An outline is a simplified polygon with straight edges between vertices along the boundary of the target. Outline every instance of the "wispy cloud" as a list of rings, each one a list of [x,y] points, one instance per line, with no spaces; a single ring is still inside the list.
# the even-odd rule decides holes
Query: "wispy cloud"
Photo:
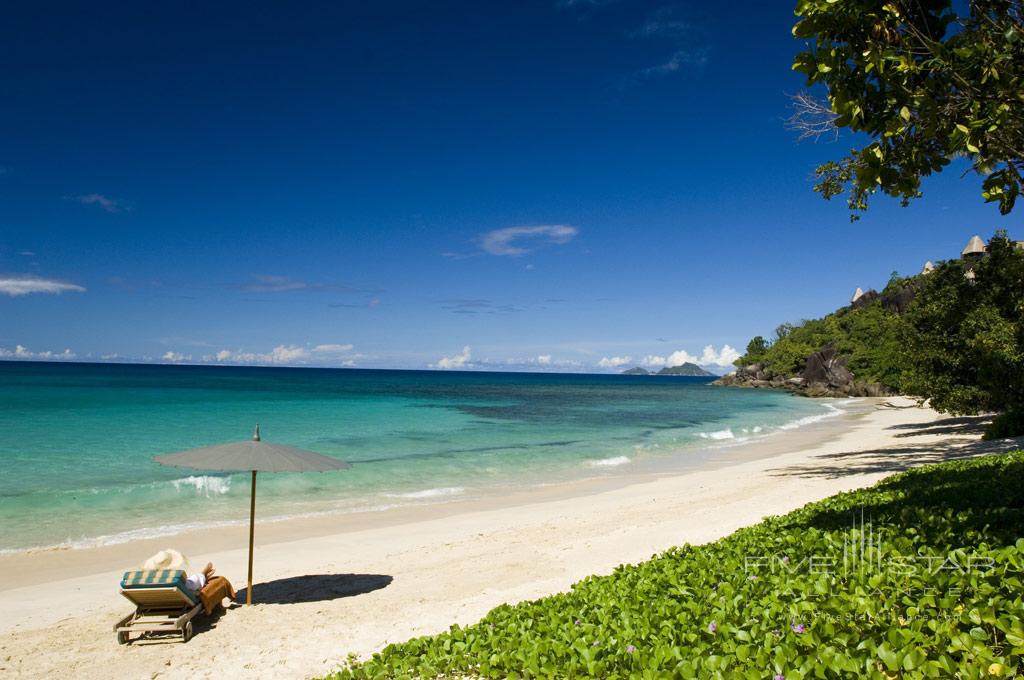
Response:
[[[471,347],[467,345],[463,348],[462,352],[453,356],[445,357],[440,358],[436,363],[430,365],[431,368],[446,369],[446,370],[468,368],[472,366],[472,354]]]
[[[524,241],[531,243],[566,244],[579,234],[578,228],[567,225],[537,225],[535,226],[518,226],[499,229],[488,232],[481,237],[480,242],[482,249],[489,254],[501,256],[520,256],[528,253],[532,250],[524,245]]]
[[[640,74],[649,77],[654,77],[672,74],[689,67],[701,67],[707,63],[709,49],[705,47],[693,49],[681,49],[676,51],[663,63],[643,69]]]
[[[223,349],[214,354],[204,356],[203,361],[209,363],[267,365],[297,365],[327,363],[325,364],[351,366],[360,355],[351,353],[355,346],[348,343],[326,343],[311,347],[299,345],[279,345],[267,352],[257,352]]]
[[[0,274],[0,293],[13,297],[35,293],[48,294],[58,294],[66,292],[86,292],[85,288],[76,284],[53,279],[48,279],[30,275],[23,275],[19,274],[5,275]]]
[[[639,28],[629,33],[633,37],[654,37],[658,36],[669,37],[681,37],[691,32],[692,28],[691,24],[684,21],[660,18],[650,18]]]
[[[331,308],[358,308],[371,309],[380,305],[381,301],[379,297],[373,297],[366,301],[358,303],[342,303],[338,302],[332,303],[328,303],[327,306]]]
[[[632,362],[632,357],[628,356],[614,356],[612,357],[605,357],[597,362],[598,367],[605,368],[617,368]]]
[[[485,314],[512,313],[524,311],[522,308],[506,304],[500,304],[484,299],[451,299],[442,301],[442,308],[457,314]]]
[[[693,16],[693,9],[690,5],[674,4],[667,4],[648,14],[644,22],[636,29],[629,32],[630,37],[668,42],[675,50],[661,62],[636,72],[636,76],[641,79],[647,79],[670,75],[681,72],[698,70],[708,62],[710,48],[706,40],[702,38],[701,22]]]
[[[4,348],[0,348],[0,359],[30,360],[45,361],[60,361],[73,360],[77,355],[68,348],[61,352],[46,351],[38,352],[30,351],[27,347],[20,345],[16,345],[15,349],[11,350]]]
[[[350,352],[354,347],[352,344],[340,344],[334,343],[332,344],[325,344],[317,345],[311,349],[314,354],[334,354]]]
[[[118,213],[130,211],[133,205],[127,201],[110,197],[97,193],[86,194],[71,196],[66,196],[65,199],[77,202],[84,205],[95,205],[110,213]]]
[[[315,282],[278,275],[256,275],[246,282],[232,286],[233,287],[246,292],[276,292],[299,291],[322,292],[343,292],[348,293],[369,292],[362,289],[342,284],[321,282]]]

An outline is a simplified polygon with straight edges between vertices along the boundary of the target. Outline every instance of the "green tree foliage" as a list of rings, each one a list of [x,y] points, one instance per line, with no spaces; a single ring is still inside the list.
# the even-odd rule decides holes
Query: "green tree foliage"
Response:
[[[766,353],[769,347],[769,344],[763,336],[758,335],[751,339],[746,346],[746,356],[755,358],[760,357]]]
[[[684,545],[637,565],[619,566],[611,575],[587,577],[566,593],[493,609],[478,623],[392,645],[332,676],[334,680],[401,678],[708,678],[746,680],[823,678],[869,680],[941,678],[985,679],[1019,677],[1024,664],[1024,599],[1021,587],[1024,547],[1019,530],[1024,519],[1024,451],[919,468],[887,479],[872,488],[837,495],[701,546]],[[854,564],[843,561],[849,545],[861,546],[862,559]],[[870,528],[853,518],[870,517]]]
[[[903,386],[907,391],[929,399],[939,410],[964,414],[1003,412],[991,434],[1009,434],[1024,431],[1024,252],[1007,239],[1005,233],[999,233],[989,242],[987,256],[974,264],[958,260],[944,263],[930,275],[928,284],[919,294],[906,318],[908,323]],[[965,278],[966,268],[973,268],[974,279]]]
[[[894,277],[880,298],[858,308],[846,307],[820,319],[805,320],[798,324],[783,324],[776,333],[776,340],[769,345],[758,343],[756,338],[747,346],[747,354],[735,363],[740,366],[762,364],[776,373],[790,376],[799,374],[803,370],[809,355],[828,345],[834,346],[841,355],[847,358],[848,366],[857,378],[866,382],[877,382],[894,389],[899,389],[902,336],[902,322],[899,315],[883,306],[882,300],[886,294],[912,284],[913,280]],[[759,351],[751,352],[752,346]]]
[[[955,157],[966,157],[983,179],[983,199],[997,203],[1003,215],[1011,211],[1024,183],[1024,11],[1021,0],[970,0],[964,13],[956,13],[951,0],[798,0],[793,35],[808,42],[809,49],[797,55],[792,68],[807,75],[808,86],[825,85],[828,104],[815,106],[810,98],[800,98],[793,122],[808,135],[841,128],[868,135],[871,142],[840,160],[819,166],[816,190],[828,199],[848,191],[848,204],[853,213],[866,209],[869,197],[879,190],[905,202],[919,196],[921,179],[944,168]]]

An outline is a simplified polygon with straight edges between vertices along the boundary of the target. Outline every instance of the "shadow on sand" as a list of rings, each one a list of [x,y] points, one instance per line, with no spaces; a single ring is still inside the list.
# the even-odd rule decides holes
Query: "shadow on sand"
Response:
[[[393,576],[376,574],[323,574],[291,577],[253,585],[253,602],[261,604],[287,604],[326,601],[355,596],[364,594],[387,587],[393,580]],[[247,589],[243,588],[237,591],[236,603],[245,604]]]
[[[945,435],[944,439],[888,448],[829,454],[815,457],[813,463],[776,468],[769,472],[774,476],[822,477],[834,479],[846,476],[876,473],[892,473],[923,465],[973,457],[986,454],[1006,452],[1024,448],[1024,438],[983,441],[976,438],[991,418],[984,416],[952,417],[929,422],[900,424],[888,428],[900,431],[895,436],[904,439]]]

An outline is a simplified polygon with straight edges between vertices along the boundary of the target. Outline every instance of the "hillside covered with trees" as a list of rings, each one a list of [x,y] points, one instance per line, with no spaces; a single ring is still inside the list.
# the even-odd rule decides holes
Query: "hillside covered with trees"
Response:
[[[937,409],[955,414],[1000,413],[989,431],[990,437],[1024,433],[1024,249],[999,231],[979,255],[942,262],[929,272],[906,278],[894,274],[881,292],[869,291],[852,304],[822,318],[780,325],[770,340],[758,335],[748,343],[745,355],[737,361],[738,371],[722,380],[723,384],[758,387],[783,387],[811,396],[907,394],[930,400]]]

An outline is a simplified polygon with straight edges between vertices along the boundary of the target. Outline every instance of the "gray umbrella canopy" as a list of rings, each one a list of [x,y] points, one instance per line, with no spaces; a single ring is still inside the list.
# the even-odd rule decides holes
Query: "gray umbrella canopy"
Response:
[[[253,440],[202,447],[182,452],[157,456],[154,460],[159,464],[205,470],[275,472],[323,472],[351,468],[350,464],[334,458],[287,446],[268,443],[261,440],[258,425]]]
[[[257,472],[321,472],[351,468],[350,464],[334,458],[292,447],[266,443],[261,440],[258,424],[251,441],[236,442],[199,448],[177,453],[161,455],[153,459],[162,465],[190,468],[200,470],[235,471],[251,471],[250,519],[248,573],[247,604],[252,604],[252,583],[256,484]]]

